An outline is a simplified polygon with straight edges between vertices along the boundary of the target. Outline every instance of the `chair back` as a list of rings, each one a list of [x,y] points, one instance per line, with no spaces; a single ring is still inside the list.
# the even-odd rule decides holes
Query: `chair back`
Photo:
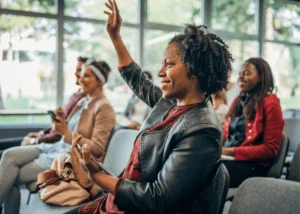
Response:
[[[118,176],[122,171],[125,167],[132,151],[135,140],[138,134],[137,130],[124,129],[120,129],[115,132],[111,138],[107,148],[105,157],[103,163],[106,168],[115,176]]]
[[[229,174],[224,164],[222,163],[218,169],[214,177],[211,182],[202,189],[198,198],[198,205],[199,209],[201,209],[200,213],[213,214],[222,214],[229,186],[230,181]]]
[[[228,214],[248,214],[259,213],[268,214],[299,213],[300,207],[300,193],[300,184],[296,182],[289,181],[278,179],[270,178],[254,177],[246,180],[240,185],[234,198],[230,208]]]
[[[295,118],[299,118],[300,120],[300,109],[288,109],[284,111],[283,112],[283,117],[284,119]]]
[[[285,160],[288,150],[289,143],[289,139],[285,133],[282,134],[282,139],[279,152],[278,153],[276,157],[275,157],[269,170],[268,169],[267,177],[279,178],[281,176],[283,167],[284,165]]]
[[[287,135],[289,138],[290,143],[288,151],[293,153],[294,152],[296,151],[297,146],[300,142],[300,118],[288,118],[286,119],[285,120],[284,131]]]
[[[291,163],[290,166],[288,174],[287,179],[288,180],[299,182],[300,182],[300,143],[299,143],[297,148],[295,152]]]

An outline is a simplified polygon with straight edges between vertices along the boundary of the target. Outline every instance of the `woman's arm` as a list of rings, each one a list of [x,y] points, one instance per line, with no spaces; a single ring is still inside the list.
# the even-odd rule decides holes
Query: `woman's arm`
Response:
[[[108,17],[106,28],[108,33],[110,37],[116,52],[121,74],[124,79],[128,84],[137,96],[141,99],[148,105],[152,108],[161,97],[161,93],[160,89],[156,87],[150,79],[142,72],[140,67],[135,63],[134,63],[132,58],[127,49],[121,37],[120,32],[122,21],[117,4],[114,0],[109,0],[109,3],[105,3],[110,12],[105,11]]]
[[[109,3],[105,3],[106,7],[110,10],[110,12],[104,11],[104,13],[108,15],[108,18],[106,28],[108,33],[110,37],[116,52],[118,61],[120,67],[128,66],[133,60],[126,47],[121,37],[120,32],[122,21],[122,19],[120,15],[119,10],[114,0],[108,0]]]

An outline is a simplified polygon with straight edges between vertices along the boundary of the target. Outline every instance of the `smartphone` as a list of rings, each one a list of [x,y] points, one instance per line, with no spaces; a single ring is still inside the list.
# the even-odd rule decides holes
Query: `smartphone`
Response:
[[[47,112],[51,117],[54,121],[59,122],[59,119],[58,121],[55,114],[52,110],[48,110]]]
[[[102,162],[99,162],[95,157],[91,155],[92,156],[90,156],[93,161],[97,164],[102,171],[109,175],[113,176],[114,177],[118,177],[116,176],[107,169]],[[77,143],[77,147],[80,152],[82,152],[82,149],[80,145],[78,144]]]
[[[111,172],[109,172],[111,171],[107,169],[105,165],[101,162],[99,162],[96,158],[91,155],[92,156],[90,156],[93,161],[100,167],[102,171],[109,175],[113,176],[114,177],[118,177],[115,175]]]

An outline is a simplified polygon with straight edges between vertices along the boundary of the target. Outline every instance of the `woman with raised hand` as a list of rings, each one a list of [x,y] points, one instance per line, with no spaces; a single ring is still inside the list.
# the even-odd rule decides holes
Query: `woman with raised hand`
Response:
[[[88,60],[84,65],[79,80],[82,90],[87,96],[79,100],[66,120],[63,116],[55,115],[58,122],[52,121],[55,129],[59,134],[63,136],[61,140],[51,144],[43,143],[36,145],[21,146],[8,149],[4,152],[0,164],[0,206],[4,201],[4,208],[5,214],[19,213],[20,199],[19,185],[29,183],[37,180],[37,175],[41,172],[50,168],[55,157],[61,154],[72,151],[72,132],[76,132],[82,135],[80,145],[88,145],[93,156],[102,161],[104,156],[111,131],[115,126],[116,122],[114,111],[109,102],[106,98],[103,92],[103,86],[107,81],[110,68],[106,62],[102,61]]]
[[[106,5],[110,12],[105,12],[108,16],[107,29],[117,54],[120,74],[132,89],[136,95],[148,105],[153,108],[149,115],[142,125],[128,163],[124,170],[117,179],[102,172],[98,167],[89,157],[90,149],[88,145],[83,145],[83,156],[77,149],[76,143],[80,140],[80,135],[73,140],[73,150],[82,163],[85,163],[86,170],[95,183],[107,191],[107,195],[68,213],[160,213],[199,212],[208,213],[209,201],[202,200],[200,196],[206,185],[210,184],[220,164],[221,148],[221,127],[209,98],[211,94],[221,90],[227,86],[227,72],[230,68],[232,59],[225,43],[217,36],[208,32],[206,27],[200,26],[188,25],[183,33],[172,38],[164,52],[164,57],[162,61],[162,66],[158,74],[161,80],[161,89],[157,89],[133,60],[123,42],[120,33],[122,20],[116,2],[110,0]]]
[[[275,94],[271,94],[274,88],[274,82],[272,72],[268,63],[263,58],[251,58],[245,61],[239,73],[238,81],[240,89],[240,94],[232,103],[226,117],[223,129],[223,134],[224,146],[222,152],[226,159],[236,159],[234,160],[226,160],[224,163],[228,170],[230,175],[230,187],[238,187],[244,180],[251,177],[266,176],[268,170],[272,161],[279,151],[283,130],[284,122],[279,100]],[[232,156],[229,158],[225,156]]]

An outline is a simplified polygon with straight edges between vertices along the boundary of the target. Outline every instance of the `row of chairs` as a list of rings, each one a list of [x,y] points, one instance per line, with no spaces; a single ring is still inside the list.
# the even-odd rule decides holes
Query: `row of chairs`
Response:
[[[104,165],[115,175],[119,175],[124,168],[127,162],[133,147],[133,143],[139,131],[131,130],[120,130],[114,133],[109,143],[104,161]],[[239,213],[233,210],[237,209],[235,204],[239,203],[239,199],[245,188],[253,183],[250,182],[242,185],[237,189],[230,189],[228,194],[229,180],[229,176],[225,166],[222,164],[216,175],[216,186],[214,186],[214,191],[216,191],[216,195],[214,199],[214,203],[210,209],[210,213],[222,213],[225,201],[234,195],[236,195],[234,200],[230,209],[230,214]],[[46,214],[49,213],[60,214],[76,207],[62,207],[49,205],[42,202],[39,198],[39,194],[35,192],[35,181],[28,186],[28,190],[30,191],[28,199],[28,209],[29,213],[42,213]],[[289,141],[287,135],[283,134],[282,141],[279,154],[274,161],[268,173],[268,177],[276,178],[280,178],[285,159],[289,145]],[[291,169],[289,175],[289,179],[296,180],[300,178],[299,171],[299,166],[300,148],[300,144],[294,156],[293,162],[291,164]],[[259,184],[262,184],[266,181],[260,181]],[[248,192],[252,192],[251,188]],[[239,212],[243,214],[247,212]],[[276,180],[271,182],[276,183]]]
[[[292,160],[290,166],[286,179],[277,179],[280,177],[271,177],[267,178],[263,177],[250,178],[245,181],[236,189],[234,191],[234,197],[228,213],[229,214],[290,214],[296,214],[300,213],[300,144],[298,144]],[[230,195],[230,191],[233,191],[229,189],[229,193],[228,196],[232,197],[233,195]],[[281,149],[286,146],[282,145]]]

